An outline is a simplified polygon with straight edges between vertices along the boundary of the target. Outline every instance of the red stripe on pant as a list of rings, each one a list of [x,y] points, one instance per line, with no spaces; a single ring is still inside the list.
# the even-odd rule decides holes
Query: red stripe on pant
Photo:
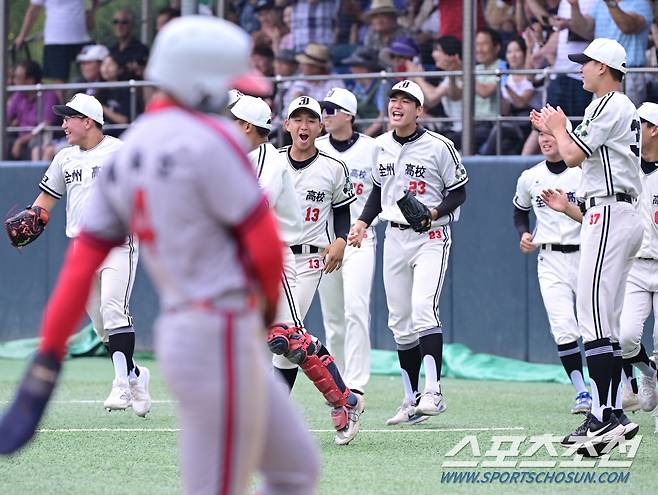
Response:
[[[226,327],[224,341],[225,389],[224,438],[223,451],[223,461],[221,469],[221,478],[220,495],[229,495],[231,491],[233,465],[232,464],[235,420],[234,416],[235,406],[235,383],[233,346],[234,344],[234,314],[226,314],[225,321]]]

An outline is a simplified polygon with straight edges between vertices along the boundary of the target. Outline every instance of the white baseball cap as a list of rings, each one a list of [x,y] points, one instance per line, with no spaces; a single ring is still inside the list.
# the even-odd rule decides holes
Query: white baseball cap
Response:
[[[424,95],[422,90],[418,84],[410,80],[404,80],[399,82],[393,86],[389,93],[389,97],[395,93],[400,92],[404,93],[410,96],[418,102],[420,106],[424,106]]]
[[[572,54],[568,55],[569,60],[580,64],[584,64],[592,60],[602,63],[612,68],[620,71],[626,74],[626,51],[621,44],[614,40],[606,38],[597,38],[590,43],[582,53]]]
[[[227,108],[231,108],[243,95],[243,93],[236,89],[230,89],[228,92],[228,101]]]
[[[109,50],[103,45],[97,44],[95,45],[88,45],[82,48],[81,52],[77,55],[76,60],[77,62],[102,61],[110,54]]]
[[[102,105],[95,97],[82,93],[76,93],[69,102],[64,105],[53,105],[53,112],[60,116],[79,116],[81,115],[89,118],[102,125],[104,122]]]
[[[252,124],[257,127],[262,128],[270,131],[272,127],[271,109],[263,99],[246,95],[242,95],[237,101],[230,110],[234,117]]]
[[[287,117],[290,118],[293,113],[298,110],[303,108],[308,110],[315,114],[322,120],[322,110],[318,101],[311,97],[307,96],[300,96],[291,102],[288,108]]]
[[[346,111],[353,115],[357,115],[357,100],[355,95],[346,89],[342,88],[332,88],[327,94],[324,99],[319,103],[322,108],[338,108]]]
[[[644,102],[638,109],[638,114],[641,119],[649,122],[654,125],[658,125],[658,104],[649,102]]]

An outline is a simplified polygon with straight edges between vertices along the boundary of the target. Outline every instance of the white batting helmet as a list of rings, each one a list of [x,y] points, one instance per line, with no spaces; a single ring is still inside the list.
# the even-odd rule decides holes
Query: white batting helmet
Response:
[[[185,16],[173,20],[166,24],[155,39],[145,73],[147,77],[187,106],[204,111],[218,111],[226,103],[228,87],[233,87],[252,93],[261,93],[267,85],[265,81],[248,75],[251,46],[251,41],[246,32],[234,24],[221,19],[205,16]]]

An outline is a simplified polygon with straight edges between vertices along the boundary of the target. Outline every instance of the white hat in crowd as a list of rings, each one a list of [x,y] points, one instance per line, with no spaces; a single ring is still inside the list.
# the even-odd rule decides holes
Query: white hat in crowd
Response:
[[[420,106],[424,106],[424,95],[422,90],[418,84],[410,80],[404,80],[399,82],[392,87],[389,93],[389,97],[396,93],[401,92],[406,94],[412,97]]]
[[[77,62],[102,61],[110,54],[109,50],[103,45],[97,44],[95,45],[88,45],[82,48],[81,52],[77,55],[76,60]]]
[[[60,116],[79,116],[81,115],[89,118],[102,125],[104,122],[102,105],[95,97],[82,93],[76,93],[69,102],[64,105],[53,105],[53,112]]]
[[[604,38],[597,38],[590,43],[582,53],[571,54],[567,57],[572,61],[580,64],[584,64],[592,60],[602,63],[612,68],[620,71],[626,74],[626,51],[622,45],[615,40]]]
[[[272,126],[271,109],[263,99],[246,95],[242,95],[231,108],[230,111],[235,118],[242,120],[260,128],[271,130]]]
[[[638,113],[640,118],[654,125],[658,125],[658,104],[649,102],[644,102],[638,109]]]
[[[294,112],[300,109],[306,109],[313,113],[317,115],[320,120],[322,119],[322,110],[318,101],[308,96],[300,96],[291,102],[288,108],[287,118],[290,118]]]
[[[344,110],[354,116],[357,114],[357,108],[358,104],[356,96],[345,88],[332,88],[327,94],[324,99],[320,103],[321,108],[335,108]]]

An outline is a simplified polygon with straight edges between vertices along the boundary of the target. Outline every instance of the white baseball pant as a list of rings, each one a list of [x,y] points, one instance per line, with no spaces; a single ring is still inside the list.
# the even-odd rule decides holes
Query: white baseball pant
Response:
[[[138,258],[138,242],[131,237],[129,241],[122,245],[112,249],[97,271],[86,305],[86,310],[92,322],[93,327],[101,342],[108,344],[109,336],[114,330],[132,327],[133,322],[129,310],[129,302],[134,282]]]
[[[620,337],[620,319],[624,296],[626,281],[633,257],[641,245],[643,230],[638,214],[632,205],[624,202],[616,202],[610,204],[592,207],[585,213],[581,229],[581,251],[578,278],[577,315],[580,332],[585,343],[600,339],[607,338],[618,342]]]
[[[263,493],[270,495],[305,495],[314,493],[319,470],[318,452],[313,439],[289,398],[287,388],[270,370],[260,316],[254,312],[240,314],[190,308],[162,314],[156,324],[156,351],[165,380],[178,402],[178,413],[181,430],[179,437],[179,454],[184,492],[188,495],[244,494],[249,484],[251,472],[259,469],[264,481]]]
[[[389,224],[386,231],[386,239],[384,243],[383,276],[389,315],[388,322],[398,348],[410,348],[417,344],[420,336],[426,331],[434,331],[441,328],[439,316],[439,300],[448,264],[449,253],[452,240],[449,226],[441,226],[424,233],[417,233],[410,229],[402,230]]]
[[[326,346],[333,356],[346,384],[349,388],[364,391],[370,376],[370,338],[369,334],[370,312],[370,298],[375,265],[375,256],[376,242],[373,229],[369,228],[360,248],[346,247],[342,268],[329,274],[323,275],[319,288],[319,293],[324,323]]]
[[[288,266],[289,256],[285,256],[284,273],[287,284],[294,299],[298,317],[302,323],[310,307],[318,286],[323,275],[324,263],[320,253],[308,253],[306,254],[294,254],[294,259],[292,267]],[[281,355],[273,355],[272,362],[275,367],[281,369],[292,369],[298,366]]]
[[[658,260],[640,259],[634,259],[626,283],[624,302],[621,314],[621,345],[624,359],[634,358],[639,353],[645,322],[653,310],[654,316],[653,339],[653,349],[654,355],[658,353]]]
[[[552,336],[557,345],[565,344],[577,341],[580,336],[575,311],[579,257],[579,252],[565,253],[543,249],[538,253],[538,263],[537,267],[540,290],[549,321]]]

